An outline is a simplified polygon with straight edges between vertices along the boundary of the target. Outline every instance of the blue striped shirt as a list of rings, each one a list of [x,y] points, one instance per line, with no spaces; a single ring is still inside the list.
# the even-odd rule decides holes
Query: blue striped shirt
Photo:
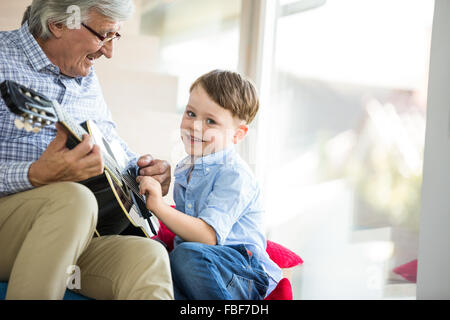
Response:
[[[187,157],[176,166],[175,173],[174,198],[176,209],[189,215],[203,220],[215,230],[218,245],[231,245],[244,244],[261,263],[269,277],[269,285],[268,294],[274,289],[281,278],[281,270],[269,257],[266,251],[266,240],[262,232],[262,221],[264,213],[260,189],[258,184],[249,167],[240,157],[232,146],[224,150],[197,159],[193,165],[190,164],[191,158]],[[174,247],[184,240],[177,236],[174,241]],[[192,170],[192,174],[188,183],[188,177]]]
[[[63,109],[79,123],[92,119],[100,129],[106,140],[110,143],[115,140],[121,145],[130,159],[136,159],[137,157],[117,134],[115,125],[103,97],[97,77],[93,69],[87,77],[72,78],[61,74],[59,68],[50,61],[29,31],[27,22],[20,29],[6,32],[0,32],[0,82],[11,80],[59,102]],[[45,127],[37,134],[17,129],[14,124],[16,116],[9,111],[4,102],[0,97],[0,197],[34,188],[28,180],[28,171],[31,164],[39,158],[48,145],[56,137],[56,129],[54,125]]]

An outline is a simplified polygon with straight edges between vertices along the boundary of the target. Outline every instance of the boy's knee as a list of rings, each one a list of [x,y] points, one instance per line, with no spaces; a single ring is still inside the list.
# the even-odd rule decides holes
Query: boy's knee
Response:
[[[202,249],[206,245],[200,244],[202,243],[190,242],[182,242],[181,244],[177,245],[177,247],[170,253],[170,257],[171,261],[174,260],[184,262],[182,261],[187,261],[193,258],[195,258],[202,254]]]
[[[192,242],[183,242],[176,247],[169,255],[170,262],[170,266],[173,274],[181,273],[185,273],[189,270],[193,270],[195,265],[203,261],[205,249],[208,245]],[[191,268],[188,267],[191,266]]]

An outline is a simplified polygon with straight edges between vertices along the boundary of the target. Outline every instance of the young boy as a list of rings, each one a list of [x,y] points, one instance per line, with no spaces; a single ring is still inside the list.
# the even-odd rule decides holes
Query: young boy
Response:
[[[245,137],[248,131],[248,124],[254,119],[259,107],[259,103],[256,91],[251,82],[234,72],[215,70],[197,79],[191,87],[189,100],[181,124],[181,138],[189,156],[178,164],[175,170],[174,198],[176,205],[176,210],[163,202],[160,184],[151,177],[138,177],[141,194],[146,194],[147,206],[175,235],[174,249],[170,254],[175,299],[249,299],[253,300],[264,299],[275,287],[281,276],[281,269],[271,261],[265,250],[266,242],[261,230],[263,210],[260,189],[247,165],[234,150],[234,146]]]

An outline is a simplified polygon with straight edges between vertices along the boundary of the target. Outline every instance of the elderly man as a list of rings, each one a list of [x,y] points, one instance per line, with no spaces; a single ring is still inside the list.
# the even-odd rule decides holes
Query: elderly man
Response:
[[[97,299],[173,299],[173,291],[167,253],[161,244],[144,237],[113,235],[93,238],[97,221],[98,205],[93,193],[79,182],[103,172],[103,161],[99,147],[87,136],[72,150],[66,148],[67,133],[60,126],[46,127],[37,134],[17,130],[13,124],[13,116],[0,98],[0,280],[10,280],[6,299],[61,299],[64,294],[70,268],[77,265],[81,273],[81,293]],[[161,184],[166,194],[170,183],[170,167],[165,161],[154,160],[148,155],[139,158],[131,152],[117,135],[114,123],[103,99],[98,81],[93,69],[94,61],[102,57],[112,58],[114,39],[119,38],[120,24],[131,16],[133,9],[132,0],[34,0],[24,17],[24,23],[20,29],[8,32],[0,32],[0,81],[14,80],[58,102],[79,123],[90,119],[96,122],[105,137],[120,143],[133,161],[140,174],[154,176]],[[78,26],[73,12],[80,12]]]

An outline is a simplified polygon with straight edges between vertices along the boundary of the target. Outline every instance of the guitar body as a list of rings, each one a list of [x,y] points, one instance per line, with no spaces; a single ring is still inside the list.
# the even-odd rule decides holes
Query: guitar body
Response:
[[[134,196],[132,192],[120,177],[112,176],[113,172],[111,173],[105,170],[103,174],[81,182],[93,192],[97,200],[99,208],[96,232],[97,236],[124,234],[142,235],[150,238],[152,234],[156,234],[153,224],[151,220],[151,215],[146,208],[145,203],[139,198]],[[122,164],[121,176],[127,175],[129,179],[134,181],[136,177],[130,173],[125,171],[124,167],[128,162],[128,158],[121,148],[116,148],[114,153],[113,149],[104,138],[101,132],[94,122],[88,120],[80,125],[87,131],[92,138],[95,144],[99,145],[103,153],[109,154],[118,164]],[[80,142],[71,135],[67,142],[67,146],[70,150]]]
[[[145,236],[150,238],[156,231],[153,225],[152,214],[145,206],[145,200],[139,193],[139,187],[136,181],[136,174],[127,168],[129,160],[126,154],[120,146],[110,145],[94,122],[88,121],[81,124],[76,123],[61,107],[56,101],[52,101],[32,90],[10,81],[5,81],[0,84],[1,94],[8,108],[14,113],[22,117],[16,120],[16,127],[29,131],[38,132],[44,126],[59,122],[70,132],[66,145],[71,150],[82,141],[82,134],[89,134],[93,139],[95,144],[99,145],[105,165],[103,174],[80,182],[93,192],[97,200],[99,208],[96,232],[97,236],[124,234],[129,234]]]
[[[132,207],[133,206],[125,201],[126,197],[121,192],[118,196],[113,192],[117,187],[114,183],[107,179],[106,174],[101,175],[81,182],[81,183],[90,189],[94,194],[97,200],[98,206],[99,207],[96,231],[97,236],[120,234],[128,227],[129,227],[130,221],[124,213],[128,214]]]

